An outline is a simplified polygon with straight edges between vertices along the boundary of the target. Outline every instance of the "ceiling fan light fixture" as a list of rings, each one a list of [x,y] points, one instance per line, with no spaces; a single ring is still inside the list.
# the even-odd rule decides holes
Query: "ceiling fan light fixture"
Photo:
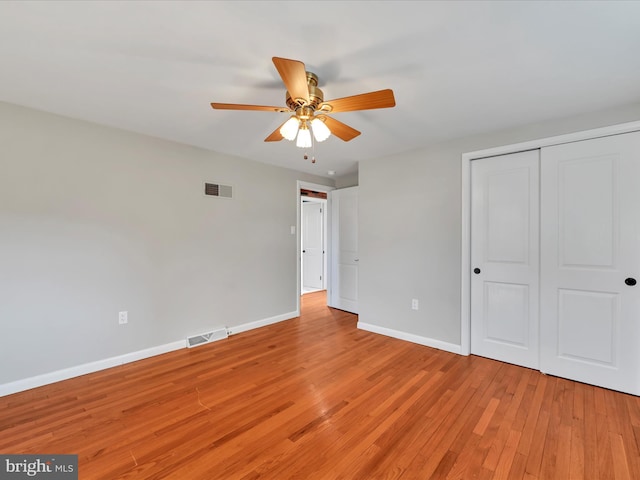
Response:
[[[296,146],[302,148],[310,148],[312,145],[311,133],[306,123],[302,123],[299,130],[297,138]]]
[[[292,141],[296,138],[296,136],[300,127],[300,123],[297,117],[293,116],[283,124],[280,130],[281,135],[287,140]]]
[[[347,143],[362,133],[326,114],[395,107],[396,104],[393,91],[388,89],[359,94],[325,101],[323,92],[318,86],[318,76],[307,71],[303,62],[279,57],[271,57],[286,90],[286,107],[211,102],[212,109],[231,110],[266,111],[294,114],[265,138],[264,142],[276,142],[285,139],[292,141],[297,138],[296,146],[303,148],[312,148],[315,142],[322,142],[332,135]]]
[[[311,121],[311,125],[314,137],[316,141],[321,142],[327,139],[331,134],[330,130],[322,120],[318,118],[315,118]]]

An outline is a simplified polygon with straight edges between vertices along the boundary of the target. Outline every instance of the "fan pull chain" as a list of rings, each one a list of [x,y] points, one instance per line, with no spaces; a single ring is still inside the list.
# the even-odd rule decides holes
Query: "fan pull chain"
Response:
[[[315,147],[316,141],[312,134],[312,156],[311,163],[314,164],[316,163],[315,154]]]
[[[311,145],[312,152],[311,163],[314,164],[316,163],[315,154],[315,144],[316,144],[314,136],[312,134],[311,139],[312,147]],[[309,159],[308,153],[307,155],[306,152],[303,156],[304,161],[305,160]]]

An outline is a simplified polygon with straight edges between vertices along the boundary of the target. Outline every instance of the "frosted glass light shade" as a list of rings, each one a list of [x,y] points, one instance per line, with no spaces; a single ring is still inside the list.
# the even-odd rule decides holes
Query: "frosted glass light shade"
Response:
[[[297,141],[296,146],[302,148],[309,148],[312,146],[311,133],[306,125],[302,125],[300,129],[297,137]]]
[[[280,132],[283,137],[288,140],[291,141],[295,139],[298,132],[299,126],[299,120],[294,116],[293,116],[284,123],[280,129]]]
[[[311,123],[312,128],[314,137],[316,141],[321,142],[327,139],[331,134],[330,130],[323,121],[317,118],[314,118]]]

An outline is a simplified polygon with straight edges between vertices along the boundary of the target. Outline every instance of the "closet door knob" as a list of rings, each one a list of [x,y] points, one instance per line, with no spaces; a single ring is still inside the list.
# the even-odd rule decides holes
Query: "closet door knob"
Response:
[[[629,286],[633,286],[636,285],[636,279],[631,277],[625,279],[625,284]]]
[[[473,272],[476,274],[482,273],[481,272],[480,268],[476,268],[478,267],[474,268]]]

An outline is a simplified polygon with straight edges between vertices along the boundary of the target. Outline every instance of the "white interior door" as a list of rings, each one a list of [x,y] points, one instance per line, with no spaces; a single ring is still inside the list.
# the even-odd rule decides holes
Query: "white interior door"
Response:
[[[324,235],[323,228],[324,223],[323,214],[324,206],[320,203],[307,201],[303,201],[302,208],[302,264],[303,292],[310,291],[321,290],[323,286],[324,245],[323,240]]]
[[[640,396],[640,287],[633,284],[640,271],[640,133],[630,133],[550,147],[542,148],[541,165],[542,264],[541,268],[541,371],[548,373]]]
[[[329,306],[358,314],[358,230],[357,226],[358,212],[358,187],[351,187],[330,192],[331,204],[331,227],[332,267],[329,297]]]
[[[471,161],[471,266],[473,271],[471,275],[471,353],[531,368],[538,368],[539,353],[538,338],[539,262],[539,151],[535,150]]]

